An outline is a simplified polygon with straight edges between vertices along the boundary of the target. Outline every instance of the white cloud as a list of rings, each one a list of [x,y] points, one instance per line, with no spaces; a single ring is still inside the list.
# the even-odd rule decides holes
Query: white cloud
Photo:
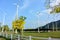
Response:
[[[57,5],[59,5],[60,1],[60,0],[49,0],[51,1],[50,6],[53,7]],[[52,8],[50,8],[45,10],[39,11],[41,12],[37,14],[40,15],[45,15],[42,13],[49,13],[49,15],[52,10]],[[33,10],[31,10],[30,13],[34,13],[34,14],[38,12],[33,12]]]
[[[50,6],[53,7],[57,5],[59,5],[60,1],[60,0],[53,0],[52,2],[51,0]]]
[[[29,5],[29,1],[28,0],[24,0],[22,8],[21,6],[20,9],[23,9],[28,7]]]
[[[47,9],[40,12],[44,13],[42,12],[46,13],[49,13],[49,15],[52,10],[50,7],[49,9]]]
[[[44,13],[49,13],[49,15],[52,10],[53,9],[51,9],[45,9],[47,10],[37,11],[37,12],[33,10],[31,10],[28,12],[35,16],[38,16],[36,17],[47,15]]]

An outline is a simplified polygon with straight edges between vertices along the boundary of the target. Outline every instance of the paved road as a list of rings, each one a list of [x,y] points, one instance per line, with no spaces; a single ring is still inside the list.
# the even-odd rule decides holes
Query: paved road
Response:
[[[40,39],[43,40],[60,40],[60,38],[52,38],[50,39]]]
[[[53,38],[50,40],[60,40],[59,38]]]

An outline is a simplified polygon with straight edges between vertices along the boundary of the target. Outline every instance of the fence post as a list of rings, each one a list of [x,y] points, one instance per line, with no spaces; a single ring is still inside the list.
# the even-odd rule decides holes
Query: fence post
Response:
[[[0,31],[0,35],[1,37],[1,33]]]
[[[11,40],[12,40],[12,33],[11,35]]]
[[[3,32],[3,36],[4,38],[4,34]]]
[[[20,40],[20,35],[18,35],[18,40]]]
[[[31,36],[29,36],[29,40],[32,40]]]
[[[8,35],[6,32],[6,39]]]

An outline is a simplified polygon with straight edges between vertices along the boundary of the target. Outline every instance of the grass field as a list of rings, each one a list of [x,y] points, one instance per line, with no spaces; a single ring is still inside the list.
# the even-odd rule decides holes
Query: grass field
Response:
[[[41,37],[49,37],[56,38],[60,38],[60,32],[40,32],[42,33],[34,32],[24,32],[24,35],[28,36],[32,36]]]
[[[38,33],[38,32],[24,32],[24,35],[26,35],[26,36],[42,37],[42,38],[48,38],[48,37],[52,37],[52,38],[60,38],[60,32],[41,32],[41,33]],[[40,40],[41,39],[33,38],[33,40]],[[41,40],[42,40],[42,39]]]
[[[35,32],[23,32],[23,35],[27,36],[31,36],[42,37],[49,37],[56,38],[60,38],[60,31],[55,32],[57,31],[53,32],[39,32],[41,33]],[[12,34],[14,32],[8,32],[8,34]]]

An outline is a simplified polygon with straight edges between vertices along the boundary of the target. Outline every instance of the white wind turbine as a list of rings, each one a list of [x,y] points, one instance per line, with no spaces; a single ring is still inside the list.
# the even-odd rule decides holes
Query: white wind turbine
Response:
[[[4,14],[3,17],[2,28],[2,33],[4,31],[4,27],[3,27],[5,24],[5,19],[7,14],[6,11],[2,10],[1,9],[0,7],[0,9]]]
[[[57,3],[57,0],[46,0],[47,4],[46,2],[47,5],[45,5],[49,7],[47,8],[52,10],[49,12],[52,12],[54,8],[54,6],[58,5],[60,3]],[[52,28],[54,33],[54,23],[52,23]],[[52,19],[54,19],[53,17]],[[49,25],[48,24],[48,26],[49,26]]]
[[[18,0],[18,3],[14,3],[14,4],[16,7],[16,16],[15,20],[18,20],[18,16],[19,8],[19,4],[20,0]],[[16,28],[15,33],[17,33],[17,29]]]
[[[39,24],[40,12],[37,12],[37,15],[36,15],[38,19],[37,18],[38,22],[37,20],[38,23],[38,27],[39,25]],[[38,34],[40,31],[39,26],[38,28]]]
[[[38,18],[38,26],[39,24],[39,16],[43,16],[44,14],[42,12],[48,13],[46,12],[51,13],[49,12],[53,10],[49,9],[46,9],[48,10],[44,10],[40,12],[37,12],[37,14],[35,14]],[[40,31],[38,27],[38,33]],[[49,26],[48,24],[48,28],[49,30]],[[49,19],[49,16],[48,17]]]
[[[3,17],[3,21],[2,28],[2,33],[4,31],[4,27],[3,27],[5,23],[6,13]]]

